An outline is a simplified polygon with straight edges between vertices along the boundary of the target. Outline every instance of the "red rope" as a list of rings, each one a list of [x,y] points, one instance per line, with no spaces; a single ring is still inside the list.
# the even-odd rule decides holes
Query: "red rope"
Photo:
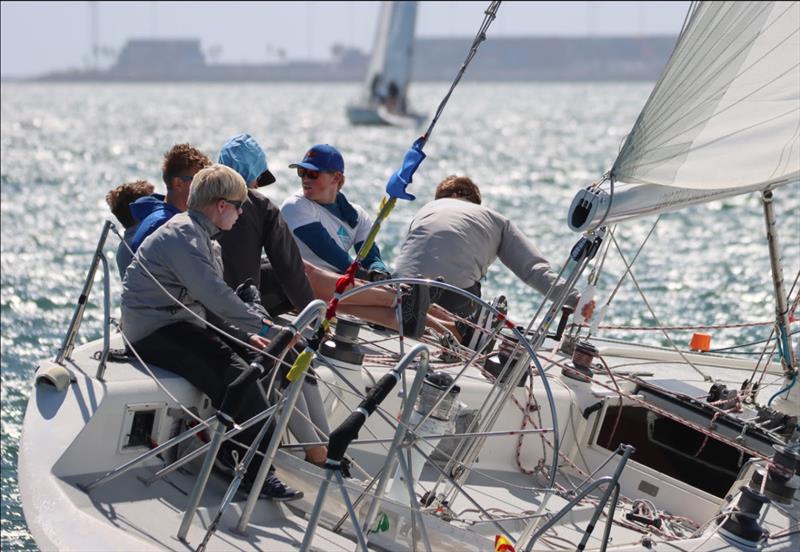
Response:
[[[348,268],[343,275],[338,278],[335,285],[335,291],[334,295],[329,302],[326,311],[326,319],[331,320],[335,317],[339,302],[339,296],[345,292],[347,288],[355,283],[355,275],[359,265],[358,260],[355,260]]]

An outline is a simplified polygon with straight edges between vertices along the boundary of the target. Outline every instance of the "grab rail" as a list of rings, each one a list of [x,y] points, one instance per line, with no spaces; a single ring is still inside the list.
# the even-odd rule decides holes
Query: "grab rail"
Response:
[[[77,336],[96,274],[99,262],[103,262],[104,280],[104,346],[100,358],[100,363],[98,367],[97,378],[102,381],[105,369],[105,363],[109,353],[110,300],[110,291],[108,262],[104,255],[103,251],[110,229],[114,226],[113,222],[106,220],[103,227],[92,261],[91,265],[65,337],[54,361],[63,367],[65,359],[69,359],[74,347],[74,342]]]

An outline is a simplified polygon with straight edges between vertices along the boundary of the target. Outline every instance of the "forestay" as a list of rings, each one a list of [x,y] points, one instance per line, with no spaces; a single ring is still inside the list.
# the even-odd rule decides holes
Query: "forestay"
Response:
[[[582,231],[602,223],[608,223],[756,190],[772,188],[800,180],[800,5],[796,2],[701,2],[694,8],[662,75],[626,140],[607,178],[612,194],[598,188],[580,191],[571,206],[568,221],[572,229]]]

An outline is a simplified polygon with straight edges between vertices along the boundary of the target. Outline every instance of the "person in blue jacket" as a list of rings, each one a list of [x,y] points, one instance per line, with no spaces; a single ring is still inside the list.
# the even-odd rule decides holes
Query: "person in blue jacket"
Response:
[[[358,251],[366,240],[373,221],[361,206],[350,203],[341,191],[345,181],[343,156],[336,148],[328,144],[318,144],[309,149],[301,162],[288,165],[296,169],[303,188],[283,201],[281,211],[295,238],[303,258],[314,265],[338,273],[343,273],[353,262],[350,251]],[[389,272],[383,262],[377,245],[373,244],[362,263],[358,277],[374,281],[389,278]]]
[[[139,224],[131,242],[131,247],[135,253],[144,240],[174,215],[186,211],[191,183],[194,175],[202,169],[211,165],[211,160],[204,154],[189,144],[185,143],[173,146],[165,155],[162,167],[162,178],[165,183],[167,192],[165,196],[157,194],[141,198],[130,204],[130,210],[133,217],[138,220]]]

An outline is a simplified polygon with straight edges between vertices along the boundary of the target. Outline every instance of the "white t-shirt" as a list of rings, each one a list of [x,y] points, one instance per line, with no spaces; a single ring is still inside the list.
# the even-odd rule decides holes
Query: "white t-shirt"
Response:
[[[281,212],[293,235],[303,258],[307,261],[319,267],[339,273],[339,269],[320,258],[301,240],[294,233],[295,229],[315,222],[319,222],[339,247],[348,254],[355,244],[365,241],[367,237],[372,224],[371,218],[364,209],[355,204],[351,204],[358,214],[358,222],[354,228],[317,203],[304,197],[301,191],[286,198],[281,207]]]

